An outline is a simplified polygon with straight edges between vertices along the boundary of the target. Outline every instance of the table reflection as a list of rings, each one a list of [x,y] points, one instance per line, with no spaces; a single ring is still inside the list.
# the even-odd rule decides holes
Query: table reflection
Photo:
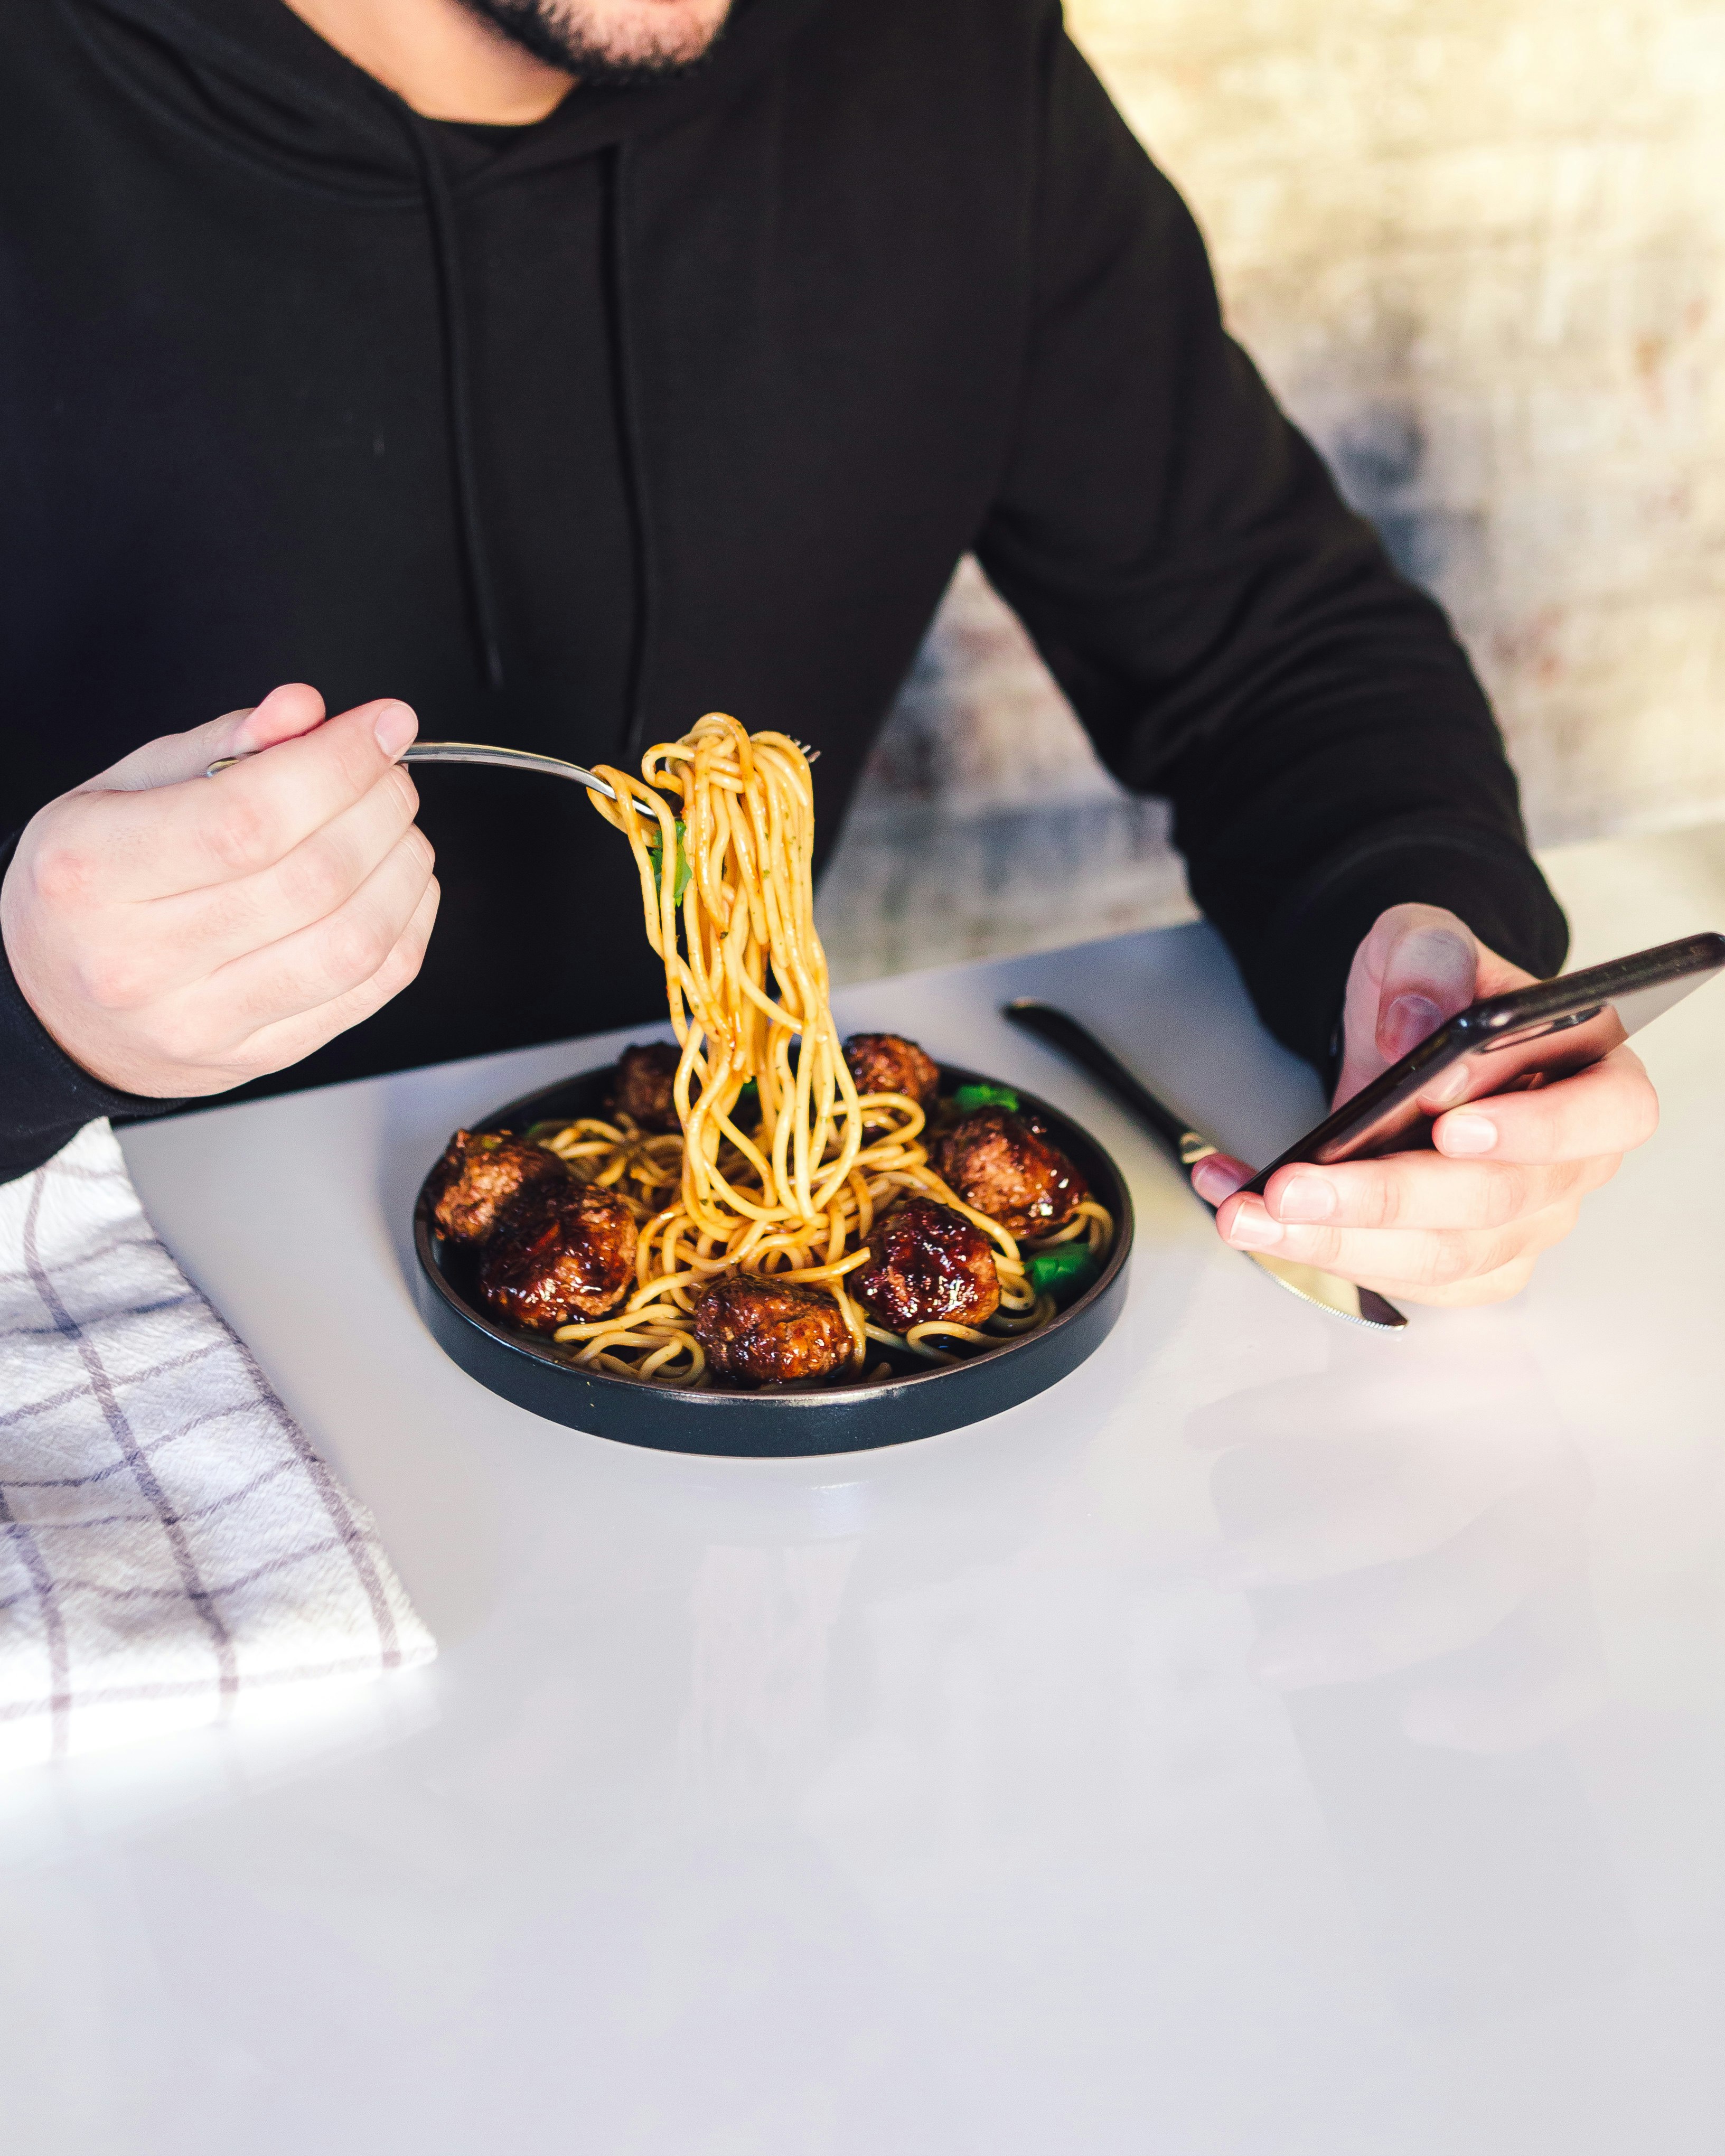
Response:
[[[1245,1594],[1256,1625],[1251,1666],[1261,1682],[1280,1691],[1341,1863],[1399,2005],[1415,2018],[1466,2019],[1614,1981],[1631,1958],[1630,1930],[1599,1828],[1563,1738],[1606,1702],[1605,1669],[1587,1571],[1588,1474],[1513,1312],[1428,1312],[1396,1343],[1336,1335],[1323,1371],[1244,1389],[1194,1413],[1188,1436],[1214,1456],[1210,1484],[1223,1535],[1216,1578]]]

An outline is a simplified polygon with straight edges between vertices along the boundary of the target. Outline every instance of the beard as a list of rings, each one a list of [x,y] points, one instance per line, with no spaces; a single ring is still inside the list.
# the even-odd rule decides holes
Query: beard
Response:
[[[567,72],[587,87],[630,87],[665,81],[689,73],[704,61],[721,34],[733,0],[463,0],[470,11],[545,64]]]

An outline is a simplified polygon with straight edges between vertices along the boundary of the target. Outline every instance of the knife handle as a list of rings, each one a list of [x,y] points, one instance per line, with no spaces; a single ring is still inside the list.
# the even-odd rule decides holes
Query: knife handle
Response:
[[[1149,1130],[1173,1160],[1184,1169],[1220,1149],[1201,1132],[1194,1131],[1147,1088],[1094,1034],[1065,1011],[1031,997],[1007,1003],[1002,1013],[1009,1020],[1050,1043],[1091,1074]]]

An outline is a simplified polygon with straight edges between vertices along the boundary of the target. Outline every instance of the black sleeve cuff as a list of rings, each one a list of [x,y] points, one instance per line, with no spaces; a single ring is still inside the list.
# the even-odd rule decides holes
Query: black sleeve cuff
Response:
[[[18,985],[3,946],[0,942],[0,1183],[29,1172],[51,1158],[87,1122],[100,1116],[138,1119],[187,1106],[185,1101],[135,1096],[104,1085],[68,1056],[44,1027]],[[14,841],[0,844],[0,877],[9,865]]]
[[[1558,973],[1567,952],[1568,933],[1565,917],[1530,855],[1506,835],[1464,825],[1446,828],[1423,822],[1380,829],[1321,864],[1288,897],[1259,950],[1242,967],[1260,1015],[1277,1038],[1332,1081],[1344,990],[1355,952],[1381,913],[1398,903],[1422,902],[1451,910],[1491,948],[1538,978]]]

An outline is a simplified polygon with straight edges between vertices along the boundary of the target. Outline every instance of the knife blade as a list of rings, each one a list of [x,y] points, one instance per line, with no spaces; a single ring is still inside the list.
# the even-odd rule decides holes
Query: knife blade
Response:
[[[1034,998],[1021,998],[1004,1004],[1002,1015],[1054,1047],[1092,1076],[1150,1132],[1164,1151],[1183,1171],[1222,1148],[1188,1124],[1156,1096],[1091,1030],[1065,1011]],[[1317,1268],[1259,1252],[1241,1252],[1272,1280],[1301,1299],[1345,1321],[1375,1331],[1394,1333],[1407,1327],[1407,1316],[1377,1292]],[[1193,1195],[1213,1214],[1216,1210],[1194,1189]]]

